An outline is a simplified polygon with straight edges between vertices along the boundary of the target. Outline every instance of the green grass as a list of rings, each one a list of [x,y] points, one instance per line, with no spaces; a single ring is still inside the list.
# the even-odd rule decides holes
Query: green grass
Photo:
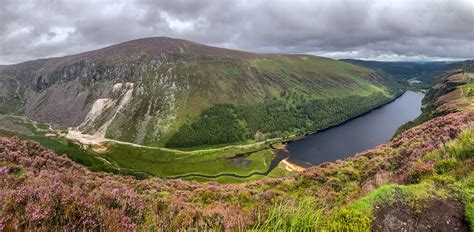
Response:
[[[460,190],[461,191],[461,195],[464,200],[465,208],[465,215],[466,219],[470,224],[472,229],[473,227],[474,229],[474,173],[472,173],[466,177],[455,183],[456,188]]]
[[[341,207],[329,215],[329,217],[324,220],[324,227],[323,231],[360,231],[358,232],[365,231],[371,231],[371,218],[364,213],[355,209],[346,207]]]
[[[463,202],[465,207],[465,216],[467,221],[471,223],[471,229],[474,222],[474,175],[472,171],[472,147],[474,143],[474,134],[472,130],[464,130],[459,137],[445,144],[443,148],[426,154],[417,161],[413,162],[412,165],[423,164],[429,162],[433,163],[434,172],[425,172],[420,177],[419,182],[409,185],[389,184],[381,186],[352,202],[339,201],[326,205],[314,199],[307,199],[305,192],[290,190],[287,186],[295,185],[294,182],[288,185],[282,184],[277,189],[283,191],[289,196],[293,197],[294,201],[284,203],[281,199],[273,206],[264,213],[259,213],[259,222],[255,226],[255,230],[268,231],[370,231],[376,208],[394,204],[401,201],[416,212],[422,212],[427,203],[431,200],[445,200],[450,199]],[[334,170],[335,174],[343,172],[342,170]],[[355,182],[350,181],[340,184],[350,184]],[[276,168],[273,172],[278,172]]]
[[[15,136],[25,140],[35,141],[47,148],[50,149],[59,155],[63,155],[64,154],[74,161],[94,171],[106,171],[113,172],[113,167],[96,156],[91,152],[83,149],[78,145],[66,139],[55,137],[45,136],[43,131],[39,131],[49,129],[49,125],[41,123],[39,123],[35,126],[31,122],[20,116],[8,115],[3,115],[0,118],[0,123],[3,120],[14,124],[20,128],[29,132],[28,134],[24,134],[12,131],[0,130],[0,136],[5,136],[10,137]]]
[[[97,157],[92,153],[83,149],[78,145],[71,142],[67,140],[58,138],[54,138],[41,135],[25,135],[9,131],[0,130],[0,136],[12,137],[15,136],[20,138],[24,140],[28,140],[37,142],[49,149],[50,149],[59,155],[65,154],[72,160],[88,168],[93,171],[103,171],[114,172],[113,167],[109,165],[105,162]]]
[[[110,145],[110,149],[107,153],[99,154],[82,148],[78,145],[68,140],[56,137],[50,137],[39,134],[30,135],[26,135],[4,130],[0,130],[0,136],[16,136],[24,140],[28,140],[35,141],[52,150],[59,155],[66,154],[69,158],[93,171],[105,171],[125,175],[132,175],[140,178],[144,178],[152,176],[157,176],[169,178],[190,173],[210,175],[216,175],[222,173],[231,173],[241,175],[247,175],[253,172],[265,172],[274,156],[273,150],[264,148],[259,146],[251,146],[242,149],[233,147],[199,152],[191,152],[183,154],[177,154],[174,152],[167,152],[156,149],[152,149],[138,148],[127,145],[117,144]],[[213,179],[199,178],[188,178],[191,179],[210,181],[209,180],[227,183],[239,182],[260,179],[262,176],[255,175],[248,178],[222,177]],[[243,167],[229,161],[229,159],[242,154],[248,164]]]
[[[252,176],[245,178],[240,178],[229,176],[222,176],[215,178],[194,177],[183,178],[183,179],[191,181],[204,182],[215,182],[225,184],[241,183],[245,182],[258,180],[266,177],[262,175],[252,175]]]
[[[382,202],[390,202],[394,199],[396,192],[400,190],[399,189],[400,186],[396,185],[386,185],[373,191],[369,194],[359,199],[355,202],[351,204],[351,207],[357,210],[365,213],[368,215],[372,215],[372,211],[375,205]]]
[[[320,207],[313,198],[308,197],[296,202],[278,202],[265,214],[258,213],[258,224],[255,225],[254,230],[263,231],[315,231],[322,227],[321,220],[323,213],[323,207]]]
[[[295,81],[308,84],[298,87],[313,94],[313,96],[320,98],[335,96],[348,96],[352,95],[367,96],[377,92],[384,92],[388,89],[379,86],[375,86],[366,76],[371,72],[371,70],[358,66],[338,61],[320,57],[300,56],[295,57],[281,56],[274,56],[264,58],[251,60],[250,63],[254,66],[264,71],[280,76],[286,85],[294,85]]]
[[[326,210],[325,206],[314,199],[310,197],[304,197],[293,202],[279,201],[264,214],[259,212],[257,222],[253,229],[257,231],[370,231],[370,227],[371,219],[365,214],[357,209],[345,207],[338,208],[329,214],[326,214]]]
[[[21,127],[22,127],[32,134],[37,134],[37,131],[35,127],[29,121],[25,120],[25,118],[20,116],[10,115],[2,115],[2,119],[0,120],[5,120]]]
[[[472,167],[467,160],[472,159],[474,152],[473,148],[474,144],[474,131],[470,130],[466,130],[461,133],[459,137],[449,142],[442,148],[436,151],[428,153],[421,158],[418,163],[425,163],[429,161],[437,160],[433,166],[436,172],[428,172],[421,176],[419,183],[411,185],[401,185],[391,184],[383,186],[371,192],[365,196],[350,204],[349,207],[372,216],[375,205],[392,204],[396,198],[402,199],[405,203],[418,212],[420,212],[427,200],[434,199],[445,199],[449,198],[456,199],[460,198],[464,203],[466,220],[470,222],[472,227],[474,220],[474,175],[472,172]],[[442,158],[446,153],[451,158]],[[465,176],[466,171],[469,175]]]
[[[255,148],[220,150],[207,152],[178,154],[157,149],[141,148],[118,144],[111,144],[107,152],[100,155],[118,167],[139,172],[143,172],[162,177],[171,178],[177,176],[189,174],[217,175],[221,173],[231,173],[241,175],[247,175],[253,172],[265,172],[274,156],[274,152],[270,149],[254,150]],[[242,154],[243,158],[248,164],[244,166],[232,163],[229,159],[234,158]]]
[[[44,131],[50,127],[46,124],[34,124],[22,117],[9,115],[0,118],[16,125],[20,129],[28,131],[29,135],[4,130],[0,131],[0,136],[17,136],[22,139],[35,141],[52,150],[59,155],[66,154],[69,158],[93,171],[106,171],[124,175],[131,175],[141,178],[156,176],[171,178],[182,175],[191,174],[216,175],[223,173],[242,175],[248,175],[254,172],[264,173],[268,168],[275,154],[273,150],[268,148],[271,141],[244,145],[237,144],[228,146],[209,146],[203,147],[199,150],[168,150],[170,149],[136,147],[124,144],[109,142],[107,152],[99,154],[90,149],[85,149],[66,139],[54,136],[44,136],[51,131]],[[256,175],[248,178],[239,178],[223,176],[213,179],[194,177],[188,179],[224,182],[229,183],[260,179],[262,176]],[[240,163],[234,160],[239,159]]]
[[[474,130],[469,130],[471,131],[465,131],[459,135],[459,137],[455,140],[450,142],[445,145],[444,150],[447,154],[448,153],[458,160],[462,160],[472,158],[474,155]]]
[[[284,164],[280,162],[277,167],[274,168],[268,175],[269,177],[274,178],[278,178],[291,175],[292,172],[286,169]]]

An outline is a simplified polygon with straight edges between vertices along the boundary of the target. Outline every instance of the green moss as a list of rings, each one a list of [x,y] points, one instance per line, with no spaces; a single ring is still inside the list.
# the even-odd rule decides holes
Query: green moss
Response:
[[[328,231],[371,231],[371,221],[370,217],[366,214],[357,210],[357,209],[343,207],[339,209],[332,213],[326,221],[325,228]]]
[[[386,185],[373,191],[368,194],[368,195],[361,198],[356,201],[350,205],[350,207],[358,211],[366,213],[368,215],[372,215],[372,211],[375,205],[379,204],[380,203],[390,204],[394,200],[396,193],[400,191],[400,186],[398,185]]]

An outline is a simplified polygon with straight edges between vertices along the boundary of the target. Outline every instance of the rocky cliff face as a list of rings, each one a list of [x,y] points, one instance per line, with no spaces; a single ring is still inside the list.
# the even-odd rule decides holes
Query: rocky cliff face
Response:
[[[0,72],[0,114],[23,114],[36,121],[45,122],[61,128],[70,127],[85,134],[143,144],[158,144],[170,137],[183,124],[195,120],[203,110],[218,103],[247,104],[278,98],[282,92],[291,91],[313,98],[336,97],[347,95],[369,95],[377,92],[389,95],[391,82],[374,71],[337,61],[310,56],[282,55],[263,55],[206,46],[187,41],[167,38],[150,38],[128,42],[99,50],[66,57],[38,60],[10,66]],[[339,96],[333,95],[336,90]]]

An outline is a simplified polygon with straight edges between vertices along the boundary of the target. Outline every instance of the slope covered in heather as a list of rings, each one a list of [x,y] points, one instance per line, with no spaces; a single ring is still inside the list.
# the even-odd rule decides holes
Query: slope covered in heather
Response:
[[[435,228],[445,231],[469,231],[474,222],[474,94],[474,74],[467,69],[449,74],[429,92],[426,104],[433,116],[426,121],[402,132],[386,144],[335,163],[327,163],[287,177],[275,179],[270,178],[239,184],[202,183],[154,178],[143,180],[88,171],[63,156],[59,156],[33,142],[22,141],[17,138],[0,138],[0,230],[31,230],[36,229],[53,230],[57,228],[73,230],[142,230],[146,231],[190,229],[205,230],[263,230],[290,231],[315,230],[338,231],[430,231]]]
[[[244,142],[297,134],[327,127],[391,100],[401,92],[395,83],[372,70],[343,62],[319,57],[303,55],[279,55],[259,54],[212,47],[183,40],[159,37],[131,41],[105,48],[76,55],[32,61],[10,66],[0,72],[0,113],[22,115],[36,121],[50,124],[55,128],[71,128],[70,138],[83,142],[96,143],[106,138],[139,144],[155,146],[184,147]],[[339,118],[331,117],[336,112]],[[207,117],[213,118],[210,124]]]

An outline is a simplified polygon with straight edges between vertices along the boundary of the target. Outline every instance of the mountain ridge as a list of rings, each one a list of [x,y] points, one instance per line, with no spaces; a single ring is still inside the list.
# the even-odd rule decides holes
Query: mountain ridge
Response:
[[[238,112],[230,108],[231,114],[243,114],[238,106],[277,103],[278,115],[290,114],[285,109],[289,107],[300,107],[319,100],[359,96],[387,101],[400,91],[392,81],[372,70],[330,59],[306,55],[259,54],[207,46],[188,41],[162,37],[151,37],[122,43],[97,50],[59,58],[32,61],[10,66],[0,72],[1,91],[0,100],[0,113],[25,115],[36,121],[49,123],[56,127],[80,127],[81,132],[92,135],[105,128],[105,133],[98,133],[108,138],[141,144],[163,146],[177,133],[201,119],[204,111],[218,104],[230,104],[238,107]],[[308,122],[295,122],[282,128],[271,126],[261,126],[269,119],[261,120],[260,125],[233,125],[241,128],[239,133],[225,141],[240,142],[254,138],[258,131],[268,137],[276,137],[271,133],[284,134],[300,133],[318,128]],[[383,103],[374,101],[355,110],[361,110]],[[202,145],[221,143],[211,139],[203,141]],[[133,87],[127,92],[128,83],[133,83]],[[337,122],[326,121],[324,125]],[[99,115],[92,117],[92,111]],[[88,117],[93,120],[85,123]],[[191,135],[183,132],[186,138]],[[237,116],[241,122],[243,116]],[[286,116],[293,119],[295,115]]]

